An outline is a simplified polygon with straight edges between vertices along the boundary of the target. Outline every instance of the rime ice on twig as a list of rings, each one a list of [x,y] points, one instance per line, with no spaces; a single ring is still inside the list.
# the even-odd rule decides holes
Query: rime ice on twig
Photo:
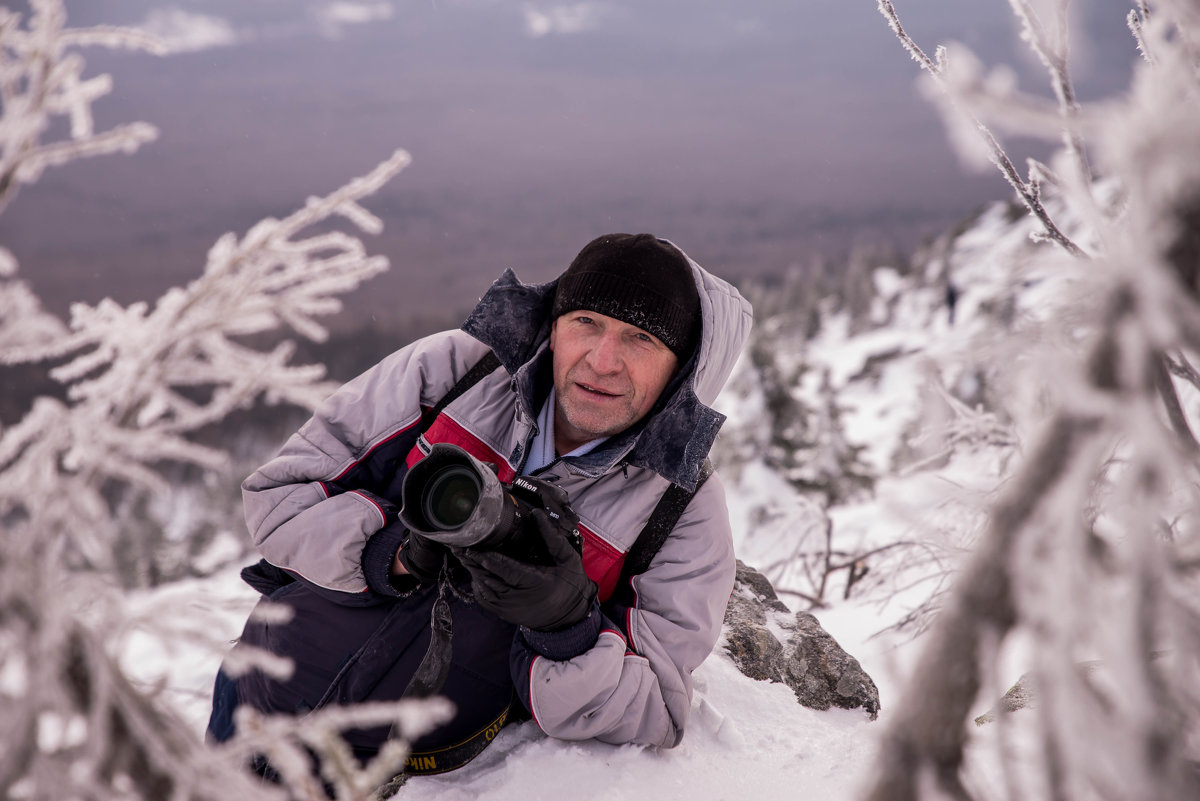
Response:
[[[1148,21],[1149,11],[1144,2],[1138,2],[1137,8],[1130,10],[1127,16],[1127,25],[1137,44],[1139,51],[1147,62],[1153,64],[1154,58],[1147,45],[1145,33],[1145,27]]]
[[[23,360],[52,358],[60,362],[50,375],[67,386],[67,402],[42,397],[19,423],[0,432],[0,514],[7,531],[0,545],[0,640],[22,644],[0,658],[30,674],[58,675],[69,644],[59,634],[71,607],[67,602],[39,610],[39,617],[6,632],[7,609],[48,593],[46,582],[66,582],[62,568],[68,565],[112,574],[114,551],[140,548],[135,528],[122,518],[121,508],[142,493],[171,490],[159,466],[173,461],[214,469],[224,464],[226,453],[192,442],[187,434],[257,400],[312,407],[329,392],[321,365],[292,366],[289,341],[262,352],[239,340],[246,335],[286,328],[316,339],[326,335],[317,318],[341,308],[337,296],[386,268],[386,259],[368,255],[360,239],[341,230],[309,235],[309,230],[337,215],[374,232],[381,223],[358,203],[409,164],[409,154],[399,150],[369,173],[324,197],[310,199],[302,209],[282,220],[263,220],[241,238],[226,234],[212,249],[203,275],[186,287],[169,290],[152,306],[140,302],[124,308],[111,300],[73,307],[71,326],[40,343],[22,342],[17,350]],[[308,745],[321,748],[340,769],[329,778],[348,793],[343,798],[368,798],[363,788],[393,766],[402,744],[394,745],[386,763],[361,768],[342,759],[344,746],[327,732]],[[0,715],[8,719],[19,714],[105,716],[66,692],[49,699],[35,694],[16,705],[0,696]],[[94,655],[82,663],[98,688],[123,679],[109,668],[93,633],[81,627],[73,640]],[[167,714],[137,707],[146,700],[129,694],[130,708],[113,712],[170,729],[176,725]],[[25,768],[13,765],[7,779],[45,774],[60,756],[52,755]],[[186,787],[198,765],[189,762],[162,786]],[[138,750],[148,745],[136,731],[114,746]],[[287,667],[259,657],[253,666],[275,675]],[[153,787],[141,788],[146,797],[165,797]],[[213,790],[196,798],[236,797]],[[0,791],[7,787],[4,764],[0,764]],[[61,759],[78,759],[73,748],[65,748]],[[16,314],[39,310],[9,305]],[[126,703],[106,696],[93,703]],[[186,738],[186,732],[172,729],[174,739]],[[218,788],[210,774],[203,781]]]
[[[378,789],[402,770],[408,751],[406,744],[450,717],[453,711],[450,703],[441,697],[418,701],[408,700],[386,703],[370,703],[349,707],[330,706],[309,715],[300,722],[291,715],[266,716],[244,707],[237,711],[237,726],[242,735],[223,748],[230,760],[246,762],[257,756],[264,756],[290,787],[316,799],[327,798],[312,772],[311,754],[321,754],[321,778],[330,785],[339,801],[374,799]],[[338,732],[351,728],[368,728],[389,725],[404,736],[388,741],[374,760],[365,766],[360,764]]]
[[[997,139],[976,115],[965,109],[947,108],[948,116],[961,113],[982,139],[988,156],[1001,172],[1029,211],[1042,223],[1049,238],[1074,255],[1083,255],[1084,251],[1060,230],[1043,206],[1036,184],[1023,179]],[[931,60],[904,30],[891,0],[878,0],[878,8],[905,48],[952,101],[962,99],[975,89],[977,81],[968,79],[965,83],[950,69],[950,61],[944,48],[938,47],[936,60]],[[959,123],[953,117],[948,117],[956,127]]]
[[[1171,375],[1193,384],[1200,381],[1187,358],[1200,349],[1200,285],[1196,231],[1200,194],[1200,79],[1193,47],[1200,29],[1196,3],[1162,0],[1150,16],[1148,3],[1139,3],[1133,28],[1146,59],[1136,65],[1131,88],[1067,131],[1087,138],[1100,173],[1119,198],[1114,213],[1096,214],[1094,193],[1079,190],[1089,180],[1081,140],[1065,139],[1057,179],[1040,165],[1031,165],[1029,186],[1045,185],[1102,246],[1078,285],[1056,372],[1028,370],[1021,375],[1044,393],[1041,434],[989,510],[986,529],[940,613],[883,742],[870,801],[991,797],[988,791],[1024,799],[1122,798],[1200,798],[1200,685],[1195,668],[1200,661],[1199,491],[1197,482],[1194,387],[1181,399]],[[994,674],[1003,645],[1026,637],[1041,704],[1018,720],[998,719],[1036,745],[1036,756],[1015,768],[999,753],[1008,788],[972,787],[966,766],[972,759],[964,727]],[[1065,68],[1066,45],[1044,29],[1026,0],[1011,1],[1027,38],[1056,76]],[[1081,118],[1064,71],[1055,79],[1063,117]],[[1031,260],[1044,269],[1071,270],[1078,262],[1048,250]],[[1080,662],[1098,659],[1105,669],[1103,683],[1081,679]],[[994,101],[993,117],[1007,108],[1002,98],[975,92],[970,98]],[[1050,0],[1061,26],[1067,0]]]
[[[171,289],[154,303],[74,305],[69,326],[43,311],[29,286],[16,279],[16,261],[0,247],[0,364],[52,361],[48,374],[65,386],[65,399],[40,397],[17,423],[0,430],[0,671],[0,717],[6,729],[0,756],[0,797],[130,799],[327,798],[322,785],[306,775],[292,787],[268,788],[243,773],[245,750],[210,751],[154,693],[132,684],[112,655],[133,624],[113,587],[117,555],[149,552],[137,511],[147,497],[172,491],[162,466],[172,463],[211,469],[226,465],[227,453],[188,438],[198,429],[258,400],[312,407],[331,389],[320,365],[291,365],[291,341],[260,351],[246,337],[285,329],[318,341],[328,334],[319,319],[341,309],[339,296],[388,267],[385,258],[369,255],[357,235],[330,225],[344,222],[372,234],[383,224],[359,203],[409,164],[408,153],[397,151],[372,171],[282,220],[263,220],[241,237],[229,233],[212,246],[203,274],[186,287]],[[85,45],[153,48],[149,36],[116,28],[66,29],[64,7],[56,0],[34,0],[27,29],[19,15],[0,8],[0,209],[48,167],[91,155],[135,150],[157,134],[144,122],[96,132],[90,105],[112,89],[108,76],[82,79],[83,59],[69,48]],[[328,782],[346,799],[365,799],[394,772],[406,746],[400,739],[388,747],[383,761],[360,767],[333,732],[333,723],[356,724],[354,709],[310,721],[270,724],[290,733],[278,743],[254,742],[286,764],[306,745],[322,756]],[[409,703],[402,708],[366,710],[361,721],[395,721],[416,732],[414,717],[434,721],[438,713]],[[290,666],[247,651],[242,667],[282,675]],[[70,123],[70,137],[54,143],[40,141],[52,116]],[[172,633],[170,615],[141,620],[167,638],[189,634],[187,625]]]
[[[91,45],[159,51],[157,40],[138,30],[109,27],[67,29],[61,3],[50,0],[33,0],[26,28],[22,15],[0,7],[0,213],[15,196],[21,185],[37,181],[45,170],[81,158],[118,152],[131,153],[157,137],[157,129],[140,121],[96,133],[91,105],[111,91],[112,81],[106,74],[83,80],[84,60],[73,48]],[[15,278],[16,264],[9,251],[0,249],[0,365],[28,360],[40,344],[59,338],[63,330],[60,320],[42,311],[29,286]],[[54,119],[63,116],[69,121],[70,137],[59,141],[41,141]]]
[[[157,129],[145,123],[133,123],[97,133],[94,129],[91,104],[111,91],[111,79],[106,74],[83,81],[83,58],[68,49],[88,45],[130,48],[161,52],[157,39],[137,30],[107,27],[74,30],[65,28],[66,16],[60,3],[49,0],[33,0],[27,28],[21,28],[22,15],[0,8],[0,212],[22,185],[37,181],[45,169],[80,158],[118,152],[130,153],[157,137]],[[54,117],[66,116],[70,123],[70,138],[48,144],[40,141]]]
[[[69,334],[38,346],[26,345],[19,350],[23,359],[54,358],[63,362],[50,375],[67,386],[70,406],[42,412],[61,421],[35,445],[9,446],[24,425],[0,434],[0,486],[25,487],[31,475],[54,475],[62,464],[80,487],[53,503],[65,511],[84,496],[92,507],[100,501],[90,495],[109,477],[156,491],[166,487],[153,465],[166,459],[211,467],[221,464],[222,454],[187,441],[185,435],[263,397],[268,403],[287,403],[313,408],[333,387],[321,381],[323,367],[289,365],[293,347],[287,341],[264,353],[245,344],[239,338],[285,327],[316,340],[326,335],[316,318],[341,309],[337,296],[387,268],[386,258],[367,255],[360,239],[338,231],[305,237],[306,230],[338,213],[374,229],[378,222],[357,204],[362,197],[375,191],[409,163],[409,154],[399,151],[377,168],[326,197],[311,199],[304,208],[283,220],[263,220],[241,239],[227,234],[212,248],[203,276],[186,287],[169,290],[152,308],[141,302],[125,308],[108,299],[94,306],[75,304]],[[10,493],[0,488],[0,510],[24,509],[35,518],[40,513],[25,491]]]
[[[1060,112],[1067,122],[1063,129],[1063,140],[1066,150],[1075,161],[1080,175],[1084,180],[1090,180],[1090,170],[1088,166],[1082,140],[1069,121],[1078,114],[1079,109],[1068,65],[1069,55],[1069,43],[1067,17],[1067,3],[1051,3],[1053,24],[1049,29],[1038,16],[1029,0],[1009,0],[1022,26],[1022,39],[1027,42],[1048,70],[1058,102]]]

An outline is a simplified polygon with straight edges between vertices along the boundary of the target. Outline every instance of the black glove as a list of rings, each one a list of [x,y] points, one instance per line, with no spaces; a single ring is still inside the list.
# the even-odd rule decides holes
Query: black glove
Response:
[[[437,581],[445,558],[449,553],[447,547],[409,531],[408,539],[398,551],[397,558],[412,577],[420,584],[431,584]]]
[[[586,576],[580,553],[572,546],[565,533],[544,510],[536,509],[529,513],[529,521],[549,556],[549,564],[531,564],[492,550],[455,549],[454,553],[470,574],[475,599],[483,607],[505,621],[537,630],[560,630],[575,624],[587,616],[596,595],[596,585]]]

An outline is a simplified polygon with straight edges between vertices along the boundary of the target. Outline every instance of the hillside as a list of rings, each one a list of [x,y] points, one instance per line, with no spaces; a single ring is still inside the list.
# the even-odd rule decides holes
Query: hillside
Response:
[[[542,797],[568,783],[580,799],[611,798],[613,793],[699,799],[792,798],[796,786],[821,799],[853,798],[903,687],[905,673],[921,645],[923,614],[949,580],[956,558],[978,529],[981,502],[1002,477],[1015,443],[1012,434],[993,412],[966,413],[952,393],[936,389],[978,368],[964,363],[969,337],[999,336],[1001,324],[987,311],[1004,297],[1019,305],[1028,301],[1028,281],[978,268],[982,262],[1004,263],[1027,242],[1027,224],[998,203],[940,242],[915,264],[874,269],[868,313],[856,316],[838,296],[808,300],[819,321],[813,337],[804,339],[797,309],[768,310],[759,320],[758,334],[718,406],[730,416],[715,454],[727,483],[739,558],[766,571],[793,610],[810,609],[878,683],[883,711],[874,723],[861,711],[805,709],[785,685],[753,681],[740,674],[720,645],[698,673],[691,728],[683,746],[670,752],[549,741],[529,723],[508,727],[478,761],[455,774],[412,780],[397,796],[442,799]],[[185,629],[205,631],[210,645],[234,639],[256,595],[235,577],[244,555],[206,579],[191,579],[137,594],[134,610],[178,610]],[[135,638],[127,651],[128,666],[146,681],[165,680],[167,694],[200,733],[206,721],[209,685],[222,652],[195,639],[166,652],[153,641]],[[831,572],[820,590],[824,550],[836,551],[835,561],[856,561],[862,575],[846,593],[848,568]],[[209,556],[237,553],[240,524],[232,520]],[[949,273],[960,283],[959,307],[953,325],[948,318],[943,284]],[[940,433],[928,420],[939,416],[957,426]],[[963,426],[964,416],[989,420],[992,428]]]

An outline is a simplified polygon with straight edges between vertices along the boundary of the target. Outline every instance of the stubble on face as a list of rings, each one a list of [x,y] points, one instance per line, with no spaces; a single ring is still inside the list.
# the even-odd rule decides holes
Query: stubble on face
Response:
[[[595,439],[620,433],[636,423],[649,412],[677,367],[678,359],[664,344],[641,329],[594,312],[583,311],[566,314],[555,320],[551,336],[551,347],[554,352],[554,382],[556,394],[555,425],[556,448],[563,454]]]

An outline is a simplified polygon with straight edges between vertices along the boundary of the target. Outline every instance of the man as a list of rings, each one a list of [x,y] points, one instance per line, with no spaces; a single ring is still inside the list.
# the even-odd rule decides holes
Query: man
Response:
[[[509,270],[496,281],[460,330],[433,335],[399,350],[331,396],[279,453],[243,483],[247,524],[264,560],[246,579],[296,614],[289,625],[249,622],[240,642],[292,658],[297,669],[287,682],[254,671],[235,680],[219,675],[209,735],[218,740],[232,736],[231,708],[240,702],[264,711],[300,713],[328,704],[397,699],[410,687],[431,642],[431,611],[441,598],[453,614],[452,658],[438,690],[456,704],[455,718],[415,743],[409,770],[434,772],[462,764],[509,716],[527,714],[551,737],[672,747],[682,738],[690,705],[691,674],[715,645],[733,583],[734,561],[724,490],[715,475],[697,488],[701,468],[724,418],[709,407],[728,377],[752,325],[751,307],[732,286],[700,268],[673,245],[648,234],[611,234],[589,242],[559,279],[546,285],[522,285]],[[525,475],[565,491],[583,537],[581,556],[547,513],[535,511],[525,524],[551,557],[536,564],[484,547],[447,548],[409,531],[399,517],[404,476],[437,443],[451,443],[493,466],[501,483]],[[695,493],[646,571],[619,582],[625,556],[672,483]],[[491,349],[501,365],[449,402],[431,422],[422,419]],[[345,732],[355,752],[366,759],[379,749],[386,730]],[[455,590],[447,595],[438,579],[447,577]]]

